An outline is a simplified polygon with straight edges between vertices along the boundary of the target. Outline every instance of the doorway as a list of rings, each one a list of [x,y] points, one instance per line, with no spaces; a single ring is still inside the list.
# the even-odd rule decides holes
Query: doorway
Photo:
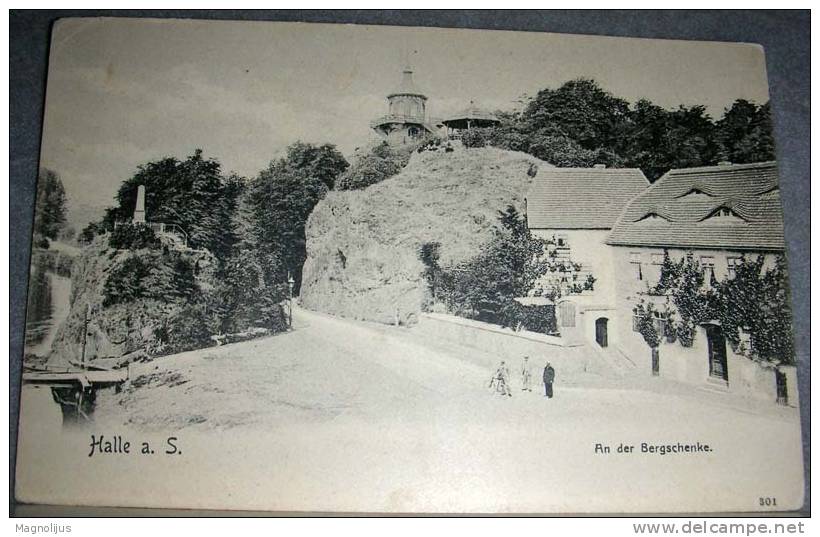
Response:
[[[595,338],[596,342],[600,347],[604,348],[608,346],[608,318],[598,318],[595,322]]]
[[[783,405],[788,405],[788,386],[786,376],[781,370],[775,368],[775,376],[777,403]]]
[[[571,302],[566,301],[559,304],[559,318],[561,327],[570,328],[574,328],[576,325],[575,319],[576,313],[575,305]]]
[[[728,373],[726,347],[726,342],[721,327],[717,325],[703,325],[707,335],[708,349],[709,373],[710,377],[722,380],[728,383]]]
[[[651,356],[652,376],[659,376],[660,363],[659,362],[659,348],[651,348]]]

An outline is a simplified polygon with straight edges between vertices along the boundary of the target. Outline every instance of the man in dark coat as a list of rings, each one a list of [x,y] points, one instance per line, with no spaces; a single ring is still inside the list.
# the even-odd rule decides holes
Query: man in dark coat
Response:
[[[547,362],[543,374],[543,381],[545,388],[545,396],[549,398],[553,398],[553,384],[555,377],[555,372],[553,368],[549,362]]]

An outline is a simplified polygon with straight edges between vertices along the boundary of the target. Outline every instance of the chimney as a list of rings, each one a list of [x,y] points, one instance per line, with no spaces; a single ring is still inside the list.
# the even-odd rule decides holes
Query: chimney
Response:
[[[594,164],[593,168],[596,169],[604,169],[606,168],[606,164],[600,163],[596,163],[598,164]]]
[[[139,185],[138,187],[136,204],[134,213],[133,218],[133,223],[145,223],[145,185]]]

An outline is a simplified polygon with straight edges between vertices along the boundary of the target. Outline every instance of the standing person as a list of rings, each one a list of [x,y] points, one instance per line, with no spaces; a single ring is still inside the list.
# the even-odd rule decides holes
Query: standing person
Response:
[[[549,398],[553,398],[553,384],[555,376],[555,372],[549,361],[547,362],[543,374],[543,381],[545,388],[545,396]]]
[[[496,387],[496,391],[500,392],[503,395],[512,396],[509,384],[509,370],[504,361],[502,359],[494,375],[490,385],[492,386],[493,382],[497,382]]]
[[[523,360],[522,369],[522,391],[532,391],[531,384],[531,380],[532,374],[531,367],[528,361],[528,356],[524,356]]]

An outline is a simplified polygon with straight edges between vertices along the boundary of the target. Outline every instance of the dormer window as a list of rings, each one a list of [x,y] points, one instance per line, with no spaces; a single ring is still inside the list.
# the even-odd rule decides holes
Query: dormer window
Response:
[[[678,198],[695,199],[706,199],[714,197],[697,187],[693,187],[693,188],[678,197]]]
[[[662,223],[666,223],[670,221],[668,219],[660,215],[655,212],[650,212],[643,217],[636,221],[639,222],[647,222]]]
[[[779,195],[779,189],[776,185],[764,191],[759,193],[758,195],[765,198],[772,197]]]
[[[704,221],[720,223],[742,223],[746,221],[731,208],[725,206],[721,206],[714,211],[705,218]]]

